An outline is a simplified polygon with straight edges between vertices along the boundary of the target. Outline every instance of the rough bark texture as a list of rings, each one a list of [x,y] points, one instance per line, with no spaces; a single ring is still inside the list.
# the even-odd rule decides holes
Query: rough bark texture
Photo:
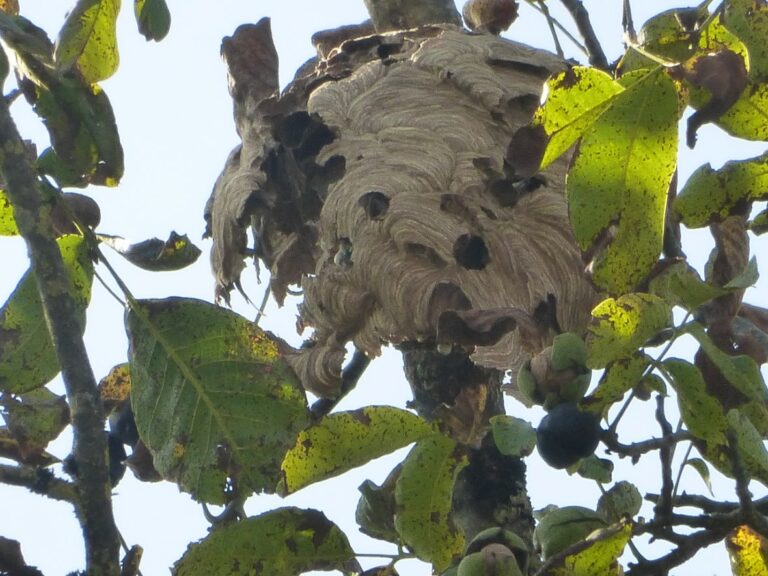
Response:
[[[119,541],[112,511],[103,410],[96,383],[83,341],[76,305],[65,285],[66,271],[55,237],[52,215],[54,204],[43,196],[27,156],[24,144],[9,113],[7,101],[0,102],[0,173],[5,181],[19,230],[27,245],[32,269],[36,277],[47,322],[60,366],[69,404],[74,437],[73,454],[77,472],[75,487],[77,495],[76,510],[85,538],[87,574],[91,576],[119,575]]]

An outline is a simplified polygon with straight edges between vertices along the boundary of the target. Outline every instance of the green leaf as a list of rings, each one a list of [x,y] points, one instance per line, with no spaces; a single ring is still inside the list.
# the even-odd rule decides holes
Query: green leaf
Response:
[[[759,83],[749,82],[738,100],[721,116],[714,123],[732,136],[755,141],[768,141],[768,103],[768,83],[764,82]],[[709,99],[703,93],[692,92],[691,97],[691,104],[697,109]]]
[[[744,403],[740,408],[749,416],[753,423],[762,434],[768,435],[768,392],[759,367],[751,357],[745,355],[731,356],[723,351],[714,343],[701,325],[697,323],[693,323],[688,326],[687,330],[699,343],[703,351],[714,364],[725,379],[738,390],[745,399]]]
[[[8,300],[0,310],[0,390],[16,394],[27,392],[40,388],[56,376],[59,371],[59,365],[48,329],[35,276],[30,269],[25,274]],[[78,321],[83,331],[85,327],[85,311],[90,299],[93,268],[85,241],[81,236],[67,235],[57,239],[68,274],[66,288],[74,299],[78,308]]]
[[[768,560],[766,552],[766,539],[747,525],[742,525],[733,530],[728,536],[725,541],[731,563],[732,575],[737,576],[768,576]]]
[[[123,154],[111,105],[106,95],[98,85],[90,85],[75,73],[59,74],[54,67],[52,45],[44,31],[22,17],[12,17],[0,12],[0,34],[7,46],[15,52],[20,89],[35,111],[43,120],[49,133],[53,149],[45,150],[38,161],[38,172],[53,176],[61,186],[84,186],[89,183],[114,186],[123,174]]]
[[[709,467],[704,459],[696,458],[691,458],[685,461],[685,465],[689,466],[697,472],[704,482],[710,494],[714,497],[714,494],[712,489],[711,478]]]
[[[171,15],[165,0],[134,0],[134,10],[139,32],[148,40],[160,41],[168,34],[171,23]]]
[[[600,458],[593,454],[579,461],[576,473],[580,476],[587,479],[594,480],[599,483],[606,484],[611,482],[614,468],[612,460]]]
[[[749,56],[749,69],[750,77],[756,81],[768,80],[768,44],[766,40],[768,36],[768,5],[761,1],[749,0],[727,0],[724,4],[723,24],[746,45]]]
[[[508,456],[525,457],[532,453],[536,444],[536,431],[528,421],[507,415],[498,415],[490,418],[491,429],[496,446],[501,454]]]
[[[554,507],[543,515],[536,526],[534,533],[534,541],[538,543],[545,560],[563,551],[572,545],[584,540],[592,532],[607,526],[606,520],[598,513],[593,510],[579,506],[567,506],[565,507]]]
[[[658,297],[650,294],[640,293],[624,294],[619,299],[609,298],[597,305],[592,312],[593,320],[588,329],[587,343],[588,355],[588,367],[593,368],[603,368],[613,361],[630,357],[650,339],[662,330],[672,325],[672,311],[668,304]]]
[[[613,361],[607,367],[600,380],[596,389],[579,404],[601,415],[611,405],[622,399],[627,392],[640,383],[651,360],[648,356],[642,353],[637,352],[630,356]]]
[[[606,518],[609,523],[615,523],[620,521],[626,517],[631,518],[637,515],[641,508],[643,499],[641,494],[635,485],[626,481],[620,481],[600,496],[597,506],[597,512]]]
[[[3,409],[2,415],[12,436],[17,440],[23,452],[30,454],[42,454],[47,445],[59,435],[69,423],[69,406],[64,396],[57,395],[46,388],[41,388],[31,392],[13,397],[6,395],[0,396],[0,405]]]
[[[664,366],[673,379],[673,385],[677,393],[677,399],[682,419],[690,433],[700,441],[699,448],[708,461],[714,465],[722,472],[729,473],[731,468],[725,448],[727,447],[727,424],[723,407],[708,391],[703,378],[698,368],[683,360],[671,358],[664,361]]]
[[[766,449],[763,437],[750,420],[748,416],[736,409],[732,409],[727,412],[726,418],[729,426],[734,435],[737,448],[743,470],[749,478],[756,479],[768,487],[768,449]]]
[[[703,304],[713,299],[728,293],[726,289],[704,282],[694,268],[684,261],[680,261],[673,264],[652,279],[649,285],[649,291],[662,298],[671,306],[680,306],[689,311],[693,311]]]
[[[615,226],[615,236],[595,263],[593,278],[597,285],[613,293],[628,292],[649,273],[662,249],[667,193],[676,166],[678,133],[677,126],[680,108],[676,86],[664,70],[660,68],[650,72],[640,71],[627,74],[621,79],[634,82],[615,98],[584,135],[566,181],[566,191],[571,221],[577,241],[583,250],[591,249],[610,228]]]
[[[546,87],[546,101],[536,113],[533,124],[543,126],[550,139],[541,164],[541,169],[545,168],[569,149],[584,133],[601,113],[605,110],[613,97],[622,92],[623,88],[606,73],[594,68],[574,67],[548,80]]]
[[[52,82],[49,86],[23,84],[25,96],[33,104],[35,111],[44,121],[51,137],[52,147],[43,151],[38,161],[38,171],[53,176],[61,186],[84,186],[88,184],[115,186],[124,173],[123,153],[111,104],[106,94],[96,85],[89,87],[77,79],[65,77]]]
[[[643,50],[671,61],[679,62],[685,60],[693,54],[694,49],[691,45],[694,32],[698,31],[699,25],[709,16],[706,6],[702,5],[695,8],[676,8],[659,13],[648,20],[641,28],[638,34],[638,41]]]
[[[570,332],[567,332],[556,335],[553,341],[551,363],[553,369],[558,371],[572,368],[586,370],[587,354],[587,350],[584,340],[580,335]]]
[[[20,235],[15,221],[13,208],[5,190],[0,189],[0,236],[15,236]]]
[[[759,279],[759,273],[756,256],[753,256],[749,261],[743,271],[729,281],[723,288],[736,291],[752,287],[756,284]]]
[[[313,570],[343,570],[349,573],[349,565],[354,564],[354,554],[344,533],[321,512],[309,509],[281,508],[215,530],[200,542],[190,545],[184,555],[174,566],[172,571],[175,576],[229,576],[244,575],[294,576]]]
[[[189,241],[188,235],[179,235],[173,230],[166,241],[155,238],[136,243],[131,243],[118,236],[99,235],[99,239],[124,257],[133,264],[143,269],[153,271],[170,271],[182,269],[194,263],[201,253],[200,249]]]
[[[768,208],[759,213],[748,223],[748,227],[750,231],[757,235],[761,235],[768,232]]]
[[[718,170],[712,169],[709,163],[698,168],[690,177],[673,204],[673,209],[687,227],[698,228],[723,220],[735,210],[743,211],[745,203],[768,199],[768,153],[747,160],[731,161]]]
[[[378,486],[370,480],[364,481],[358,488],[361,493],[356,510],[355,519],[359,526],[361,532],[371,537],[391,542],[400,545],[400,538],[396,530],[394,521],[396,509],[395,496],[396,483],[403,465],[398,465],[389,474],[382,485]]]
[[[112,76],[117,69],[119,62],[116,33],[116,23],[120,8],[121,0],[78,0],[77,5],[69,14],[59,34],[54,54],[54,60],[59,71],[67,72],[74,67],[78,70],[87,84],[94,84]]]
[[[137,302],[128,313],[126,323],[130,343],[131,401],[140,437],[154,457],[154,467],[167,479],[175,481],[198,500],[213,503],[225,503],[228,480],[236,481],[240,496],[263,490],[274,491],[280,475],[280,463],[299,433],[310,422],[306,399],[294,373],[286,362],[281,344],[270,334],[261,330],[246,318],[206,302],[192,299],[170,298]]]
[[[405,459],[401,473],[396,485],[395,494],[397,509],[395,525],[400,538],[421,560],[432,563],[436,571],[445,570],[455,558],[461,555],[464,547],[464,536],[452,524],[450,517],[454,484],[458,474],[468,463],[466,457],[461,455],[459,446],[449,438],[437,433],[418,442]]]
[[[282,495],[290,494],[308,485],[342,473],[403,447],[432,433],[433,428],[417,415],[399,408],[387,406],[370,406],[356,410],[332,414],[323,418],[319,423],[308,428],[300,433],[293,448],[288,451],[282,463],[283,474],[277,491]]]
[[[620,576],[623,572],[617,562],[621,556],[632,535],[632,524],[628,522],[623,522],[587,536],[580,550],[565,557],[562,563],[564,574],[571,576]]]

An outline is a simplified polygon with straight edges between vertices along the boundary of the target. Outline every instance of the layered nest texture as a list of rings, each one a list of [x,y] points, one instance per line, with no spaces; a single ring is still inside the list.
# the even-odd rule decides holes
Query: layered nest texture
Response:
[[[569,227],[563,191],[566,159],[537,174],[516,174],[506,153],[515,131],[529,123],[547,77],[567,66],[555,55],[487,34],[474,34],[452,27],[431,27],[381,35],[364,28],[348,27],[317,38],[318,56],[299,70],[294,81],[279,94],[277,82],[277,61],[267,19],[256,25],[241,26],[223,45],[242,145],[232,152],[208,202],[206,216],[214,243],[212,262],[221,297],[238,284],[245,258],[253,253],[269,268],[273,293],[282,301],[290,285],[300,285],[304,293],[299,324],[314,330],[310,345],[297,352],[292,363],[308,389],[321,396],[337,395],[345,347],[350,342],[369,355],[376,355],[385,343],[421,342],[468,349],[477,365],[512,371],[527,357],[543,348],[557,330],[580,330],[586,323],[594,296]],[[248,246],[247,228],[251,228],[256,244]]]

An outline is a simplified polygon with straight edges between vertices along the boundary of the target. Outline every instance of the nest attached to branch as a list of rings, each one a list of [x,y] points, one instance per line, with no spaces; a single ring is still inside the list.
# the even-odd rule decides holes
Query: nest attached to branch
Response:
[[[305,64],[281,95],[277,87],[277,59],[267,19],[256,25],[241,26],[221,48],[229,68],[236,122],[243,144],[231,153],[206,209],[218,295],[225,297],[238,284],[245,257],[253,253],[270,268],[272,293],[282,302],[289,285],[300,284],[305,294],[298,326],[315,329],[309,346],[298,351],[292,363],[309,391],[332,398],[339,391],[341,366],[348,341],[370,356],[378,354],[382,344],[419,341],[468,348],[476,364],[501,370],[515,369],[524,359],[546,346],[556,330],[582,330],[595,297],[569,226],[563,190],[566,159],[533,176],[515,175],[506,153],[514,132],[528,124],[539,101],[545,78],[567,66],[554,55],[490,35],[437,26],[378,35],[365,28],[347,27],[317,37],[319,56]],[[247,229],[252,228],[255,248],[247,248]]]

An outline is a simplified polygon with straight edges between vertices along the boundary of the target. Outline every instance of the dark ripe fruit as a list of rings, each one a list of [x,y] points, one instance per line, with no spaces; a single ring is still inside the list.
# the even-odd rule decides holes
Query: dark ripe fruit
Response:
[[[593,454],[598,444],[600,433],[599,418],[597,414],[579,409],[575,403],[563,403],[554,407],[541,421],[537,430],[537,448],[544,461],[551,466],[559,469],[566,468],[574,464],[579,460]]]

